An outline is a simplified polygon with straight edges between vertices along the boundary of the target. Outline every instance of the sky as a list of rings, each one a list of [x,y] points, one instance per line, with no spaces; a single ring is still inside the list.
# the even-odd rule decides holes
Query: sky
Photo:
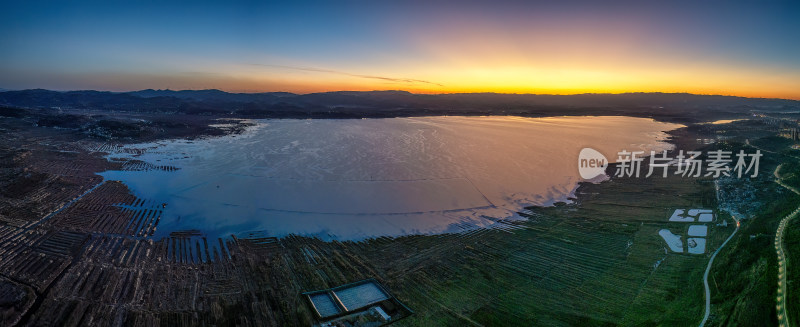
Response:
[[[57,90],[90,89],[116,91],[147,89],[219,89],[232,92],[262,92],[283,91],[302,93],[348,90],[404,90],[417,93],[489,92],[555,94],[644,92],[678,92],[800,99],[800,4],[792,2],[681,1],[647,2],[541,2],[349,1],[272,3],[266,1],[214,3],[165,1],[128,3],[115,1],[85,2],[2,1],[0,11],[0,89],[43,88]]]

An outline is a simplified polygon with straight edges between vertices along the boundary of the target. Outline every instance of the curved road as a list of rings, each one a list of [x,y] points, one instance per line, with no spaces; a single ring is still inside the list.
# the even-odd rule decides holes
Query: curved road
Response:
[[[785,252],[783,242],[783,238],[784,230],[789,220],[797,216],[800,211],[800,207],[782,219],[777,230],[775,241],[775,246],[778,258],[778,287],[776,300],[777,302],[776,306],[779,326],[789,326],[788,313],[786,309],[786,302],[787,294],[786,287],[787,283],[786,279],[787,271],[786,273],[787,268]],[[800,194],[796,188],[783,184],[779,175],[779,171],[782,165],[779,165],[776,169],[774,173],[777,183],[783,187],[797,194]]]
[[[777,230],[775,241],[775,245],[778,258],[779,269],[778,272],[778,287],[776,300],[777,302],[776,306],[779,326],[784,327],[789,327],[789,321],[786,306],[786,266],[786,261],[785,252],[783,244],[783,236],[785,227],[789,221],[800,213],[800,207],[782,219]],[[708,319],[710,314],[710,291],[708,283],[708,276],[715,257],[720,251],[736,233],[739,229],[740,223],[736,217],[732,217],[736,222],[736,229],[722,244],[714,253],[710,259],[704,274],[704,283],[706,304],[704,317],[699,326],[704,326]],[[781,186],[795,193],[800,195],[800,191],[793,187],[787,185],[782,182],[779,172],[782,166],[782,163],[774,170],[775,181]]]
[[[722,244],[712,255],[706,268],[703,279],[705,292],[705,314],[700,326],[703,327],[707,321],[710,315],[710,310],[711,306],[710,301],[710,290],[708,282],[708,276],[710,272],[713,262],[717,254],[719,253],[738,231],[740,226],[739,220],[732,216],[732,217],[736,222],[736,228],[734,231]]]

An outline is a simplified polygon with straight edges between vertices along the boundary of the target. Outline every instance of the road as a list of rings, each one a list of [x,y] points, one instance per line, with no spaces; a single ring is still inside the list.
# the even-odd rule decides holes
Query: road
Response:
[[[777,230],[775,240],[775,246],[778,259],[778,285],[776,301],[776,309],[780,327],[789,327],[788,312],[786,308],[786,284],[786,269],[787,265],[783,241],[783,236],[785,227],[789,221],[800,213],[800,207],[782,219]],[[704,274],[704,283],[706,304],[704,318],[699,326],[703,327],[710,316],[710,291],[708,281],[708,276],[715,257],[720,251],[736,233],[739,229],[739,220],[733,217],[736,221],[736,228],[733,232],[714,253],[710,259]],[[779,172],[782,166],[782,164],[775,168],[774,174],[776,183],[793,192],[800,195],[800,191],[795,188],[785,184],[782,181]]]
[[[797,216],[800,211],[800,207],[782,219],[777,230],[775,240],[775,244],[778,260],[778,285],[776,301],[776,309],[778,318],[779,326],[785,327],[789,327],[789,321],[786,300],[787,296],[787,292],[786,288],[787,284],[786,278],[787,272],[787,268],[785,252],[783,241],[784,230],[789,220]],[[797,194],[800,194],[796,188],[787,185],[783,183],[780,177],[779,171],[782,165],[779,165],[776,169],[774,173],[777,183],[783,187]]]
[[[710,311],[711,307],[710,298],[711,297],[710,290],[708,282],[708,277],[714,260],[717,255],[733,237],[738,231],[740,226],[739,220],[735,217],[731,217],[736,221],[736,227],[734,231],[722,244],[712,255],[706,268],[703,279],[705,292],[705,314],[700,326],[703,327],[707,321],[710,315]]]

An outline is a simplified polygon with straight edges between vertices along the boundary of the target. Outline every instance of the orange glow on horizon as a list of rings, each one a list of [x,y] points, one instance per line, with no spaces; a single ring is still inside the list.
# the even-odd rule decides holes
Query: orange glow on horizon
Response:
[[[470,72],[460,72],[453,74],[432,74],[427,79],[442,84],[442,86],[417,83],[402,83],[376,82],[354,78],[346,78],[323,76],[315,76],[311,78],[299,78],[291,77],[279,79],[270,78],[266,79],[252,78],[245,80],[223,81],[202,88],[216,88],[232,92],[264,92],[283,91],[302,94],[321,92],[348,91],[398,90],[421,94],[483,93],[572,95],[570,94],[605,93],[609,94],[651,92],[735,96],[757,98],[775,98],[800,100],[800,83],[789,77],[742,74],[735,76],[718,72],[701,72],[707,76],[720,76],[714,79],[708,78],[700,79],[694,74],[615,74],[599,72],[568,71],[545,74],[525,73],[525,69],[518,73],[510,73],[506,71],[477,70]]]
[[[3,22],[13,29],[3,46],[11,50],[0,54],[0,89],[30,89],[131,91],[145,89],[218,89],[231,92],[278,92],[307,93],[335,91],[401,90],[423,94],[468,93],[566,94],[652,92],[706,94],[800,100],[800,64],[795,55],[800,49],[794,32],[800,24],[791,10],[780,5],[681,3],[608,4],[594,2],[563,4],[536,1],[524,3],[467,3],[341,4],[262,7],[249,4],[201,8],[181,17],[161,16],[166,11],[158,6],[124,5],[129,10],[114,10],[100,6],[68,6],[87,15],[81,20],[49,8],[15,4],[21,11]],[[145,25],[152,15],[161,17]]]

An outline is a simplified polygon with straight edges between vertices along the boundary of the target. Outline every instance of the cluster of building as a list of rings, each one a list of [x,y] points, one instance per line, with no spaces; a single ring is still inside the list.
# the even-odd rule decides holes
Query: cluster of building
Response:
[[[794,141],[800,141],[800,120],[796,119],[780,118],[770,117],[765,115],[761,118],[764,118],[766,123],[773,126],[777,128],[779,136],[787,138]]]
[[[798,127],[789,127],[791,128],[786,128],[782,129],[779,135],[794,141],[800,141],[800,133]]]

